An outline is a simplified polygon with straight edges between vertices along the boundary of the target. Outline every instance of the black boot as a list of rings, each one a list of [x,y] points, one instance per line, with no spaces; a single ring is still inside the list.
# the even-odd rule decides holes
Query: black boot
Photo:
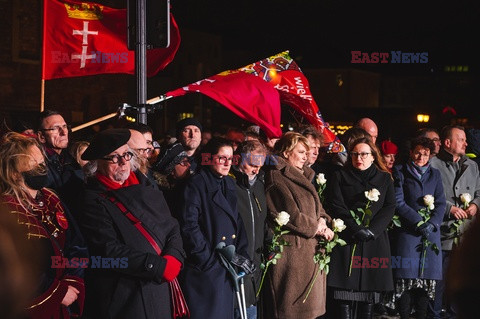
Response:
[[[373,317],[373,303],[365,303],[363,302],[359,304],[359,319],[372,319]]]
[[[352,309],[350,304],[346,303],[341,303],[340,306],[340,319],[351,319],[352,317],[351,313]]]

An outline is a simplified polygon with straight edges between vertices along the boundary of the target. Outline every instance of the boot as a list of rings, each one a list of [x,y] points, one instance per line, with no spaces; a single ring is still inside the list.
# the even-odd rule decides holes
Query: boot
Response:
[[[352,309],[350,304],[346,303],[341,303],[340,306],[340,319],[350,319],[352,318],[351,313]]]
[[[369,303],[361,302],[359,306],[359,318],[362,319],[372,319],[373,317],[373,303]]]

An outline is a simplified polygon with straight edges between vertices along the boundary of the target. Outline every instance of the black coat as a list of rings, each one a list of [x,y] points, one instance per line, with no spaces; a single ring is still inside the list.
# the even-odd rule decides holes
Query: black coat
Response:
[[[235,183],[231,177],[227,176],[221,179],[217,177],[207,167],[202,169],[187,182],[183,196],[183,201],[179,207],[179,220],[185,249],[187,256],[185,266],[180,275],[180,281],[188,304],[190,308],[192,319],[205,319],[209,318],[232,319],[234,310],[234,290],[231,279],[215,251],[217,244],[223,241],[227,245],[235,245],[237,253],[244,256],[248,256],[247,251],[248,242],[243,223],[237,209],[236,188]],[[222,194],[221,184],[223,180],[226,194]]]
[[[373,171],[363,180],[353,173],[354,168],[347,166],[336,172],[327,183],[328,198],[330,202],[329,212],[332,218],[341,218],[347,227],[340,235],[348,244],[344,246],[336,246],[333,251],[331,257],[330,272],[328,276],[328,286],[343,290],[366,291],[386,291],[393,290],[392,271],[389,262],[384,269],[381,264],[373,268],[357,268],[353,268],[350,277],[348,274],[353,247],[356,242],[355,257],[368,258],[369,264],[376,259],[372,258],[391,258],[389,239],[387,233],[387,228],[394,214],[396,203],[393,182],[390,174],[381,171],[372,166]],[[354,241],[351,236],[360,228],[350,214],[350,210],[357,212],[357,208],[365,208],[367,201],[364,192],[375,188],[380,192],[379,201],[371,203],[372,216],[369,229],[374,233],[376,239],[363,243]]]
[[[59,154],[48,148],[46,150],[47,155],[48,179],[48,184],[46,187],[54,190],[65,205],[70,211],[75,219],[77,219],[80,212],[81,203],[78,194],[84,189],[83,173],[81,168],[75,159],[71,156],[69,152],[65,149]]]
[[[234,168],[231,171],[235,178],[237,190],[237,202],[238,210],[242,218],[245,228],[248,240],[248,253],[253,259],[256,269],[255,274],[245,277],[245,290],[247,307],[257,302],[256,294],[260,283],[262,272],[259,265],[262,261],[262,256],[265,240],[268,236],[268,229],[266,225],[267,209],[265,193],[264,174],[261,170],[252,186],[249,183],[248,176]]]
[[[84,199],[84,207],[81,219],[81,226],[89,247],[92,258],[99,256],[109,258],[127,258],[128,267],[106,268],[88,268],[86,274],[86,295],[85,318],[111,319],[127,318],[171,318],[171,302],[168,284],[163,279],[166,261],[163,255],[170,255],[184,263],[184,254],[178,222],[172,217],[161,192],[153,188],[143,174],[138,174],[140,184],[130,186],[107,192],[108,195],[113,195],[138,219],[154,238],[162,251],[162,256],[158,256],[155,250],[148,241],[116,205],[102,195],[106,191],[105,187],[95,179],[89,181]]]

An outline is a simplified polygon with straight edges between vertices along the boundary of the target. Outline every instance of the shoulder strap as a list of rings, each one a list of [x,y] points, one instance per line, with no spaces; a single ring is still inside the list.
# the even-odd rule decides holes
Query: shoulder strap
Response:
[[[151,245],[157,253],[159,255],[161,255],[161,249],[158,245],[156,241],[154,239],[144,227],[141,221],[137,218],[119,201],[113,196],[107,196],[106,194],[102,194],[102,196],[108,199],[118,207],[124,215],[125,215],[147,240]]]

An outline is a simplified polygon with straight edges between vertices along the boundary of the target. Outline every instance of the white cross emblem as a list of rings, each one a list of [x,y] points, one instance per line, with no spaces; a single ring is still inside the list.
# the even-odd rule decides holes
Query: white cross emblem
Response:
[[[83,45],[87,45],[88,43],[87,39],[88,35],[98,35],[98,31],[89,31],[88,28],[88,21],[83,21],[83,30],[73,30],[73,35],[82,35],[83,40],[82,43]]]
[[[88,38],[88,35],[98,35],[98,31],[89,31],[88,28],[88,21],[83,21],[83,30],[73,30],[73,35],[82,35],[82,53],[80,54],[72,54],[71,56],[72,60],[75,59],[80,59],[80,68],[84,68],[86,63],[86,60],[90,59],[94,59],[96,58],[96,54],[87,55]]]
[[[81,59],[79,60],[81,61],[80,68],[84,68],[86,63],[86,60],[90,59],[94,59],[96,58],[96,54],[87,55],[87,46],[82,46],[82,53],[80,54],[72,54],[72,60],[75,59]]]

